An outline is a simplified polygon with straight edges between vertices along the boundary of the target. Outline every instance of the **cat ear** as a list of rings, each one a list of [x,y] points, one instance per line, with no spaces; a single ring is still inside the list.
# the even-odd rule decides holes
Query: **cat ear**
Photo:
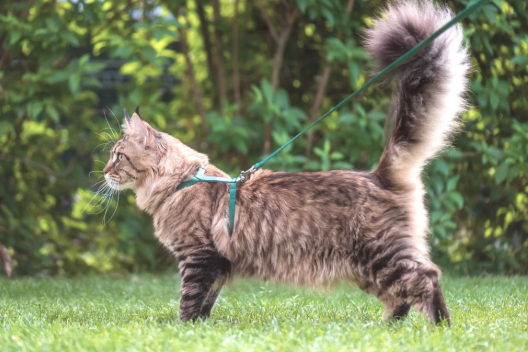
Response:
[[[132,124],[132,132],[137,136],[144,146],[148,145],[150,138],[151,132],[150,132],[148,124],[142,120],[139,114],[139,105],[134,112],[131,119],[132,121],[131,126]]]

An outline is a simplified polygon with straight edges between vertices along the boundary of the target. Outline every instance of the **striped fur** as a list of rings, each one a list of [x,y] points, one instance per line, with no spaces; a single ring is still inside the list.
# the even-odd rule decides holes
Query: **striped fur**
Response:
[[[395,128],[377,169],[372,172],[336,171],[309,173],[287,173],[262,170],[255,173],[250,181],[238,185],[234,234],[228,235],[228,185],[219,183],[199,183],[177,192],[177,186],[194,175],[199,167],[205,167],[207,175],[227,177],[225,173],[209,164],[207,156],[193,150],[171,136],[155,130],[140,118],[138,111],[125,123],[126,135],[111,149],[111,157],[104,175],[119,184],[118,189],[130,188],[135,191],[138,206],[153,216],[156,237],[178,258],[182,278],[180,316],[183,321],[209,316],[222,286],[235,274],[281,282],[319,286],[329,285],[339,280],[355,282],[361,289],[376,296],[386,307],[384,319],[403,319],[412,305],[427,316],[432,324],[450,318],[438,281],[440,271],[430,258],[426,241],[427,213],[423,203],[423,187],[420,177],[422,166],[445,145],[455,126],[457,117],[464,107],[463,97],[468,66],[460,27],[454,27],[398,69],[394,77],[398,84],[396,95]],[[386,16],[367,32],[367,48],[382,69],[448,20],[451,15],[449,10],[436,8],[429,2],[396,2],[388,7]]]

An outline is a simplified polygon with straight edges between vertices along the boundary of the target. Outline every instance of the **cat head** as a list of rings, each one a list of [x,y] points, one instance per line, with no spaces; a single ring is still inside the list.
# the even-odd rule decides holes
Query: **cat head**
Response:
[[[130,118],[125,108],[125,118],[122,126],[124,134],[122,138],[116,142],[110,151],[110,158],[103,171],[106,181],[110,187],[116,190],[132,189],[137,192],[140,187],[148,188],[165,177],[175,181],[186,178],[189,173],[195,173],[198,167],[207,165],[208,161],[207,156],[197,152],[182,143],[174,137],[158,131],[140,117],[138,106]]]

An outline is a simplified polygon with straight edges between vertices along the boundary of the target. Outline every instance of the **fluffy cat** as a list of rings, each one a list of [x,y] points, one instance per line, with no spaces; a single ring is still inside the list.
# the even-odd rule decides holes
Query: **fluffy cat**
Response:
[[[377,168],[370,173],[345,170],[309,173],[289,173],[258,170],[248,182],[238,184],[233,236],[228,235],[228,184],[200,182],[179,191],[177,186],[194,176],[199,167],[204,167],[208,176],[229,177],[209,162],[208,157],[190,148],[168,134],[157,131],[141,118],[138,110],[124,121],[125,135],[112,148],[109,161],[104,170],[108,185],[118,190],[129,188],[136,193],[137,205],[153,216],[156,237],[177,257],[181,275],[180,319],[184,321],[209,316],[222,287],[233,274],[281,282],[319,286],[342,280],[354,282],[363,290],[376,296],[385,306],[384,320],[404,318],[412,305],[427,316],[432,325],[450,317],[439,283],[440,270],[430,259],[426,238],[428,223],[421,173],[424,164],[443,148],[456,127],[458,115],[465,109],[464,95],[469,64],[461,29],[457,24],[393,72],[392,76],[397,82],[393,132]],[[438,8],[429,1],[393,3],[386,8],[386,16],[377,20],[373,28],[366,31],[366,47],[381,70],[453,17],[449,9]]]

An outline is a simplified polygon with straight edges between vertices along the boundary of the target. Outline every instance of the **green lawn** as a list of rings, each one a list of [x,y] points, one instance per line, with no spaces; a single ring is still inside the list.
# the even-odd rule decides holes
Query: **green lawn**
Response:
[[[384,324],[380,322],[383,307],[375,299],[348,285],[343,285],[328,292],[320,293],[256,281],[238,280],[223,291],[209,321],[183,325],[178,319],[178,278],[171,276],[140,275],[120,277],[89,277],[46,279],[0,279],[0,351],[175,351],[180,350],[203,351],[262,351],[266,350],[329,351],[373,350],[378,351],[488,350],[505,351],[528,351],[528,277],[511,278],[499,277],[461,279],[443,278],[442,283],[453,323],[452,328],[430,328],[425,320],[414,310],[404,323]]]

